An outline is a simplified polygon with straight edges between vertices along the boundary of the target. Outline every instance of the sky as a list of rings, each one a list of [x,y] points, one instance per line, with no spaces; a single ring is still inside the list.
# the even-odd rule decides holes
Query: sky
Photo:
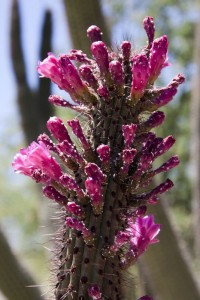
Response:
[[[44,1],[37,0],[31,1],[23,0],[19,0],[21,17],[22,17],[22,41],[27,69],[27,73],[29,84],[33,87],[37,84],[38,76],[36,71],[36,67],[39,55],[38,52],[39,47],[38,38],[42,22],[43,22],[44,12],[47,9],[52,9],[53,13],[54,32],[53,37],[53,47],[55,52],[68,51],[71,47],[69,35],[67,29],[63,5],[61,0],[42,0]],[[0,58],[1,56],[0,65],[0,84],[2,99],[1,97],[0,121],[1,119],[0,134],[1,134],[4,128],[4,124],[6,125],[12,120],[12,126],[17,125],[19,121],[15,98],[16,91],[15,80],[12,71],[12,65],[10,59],[9,39],[10,23],[10,16],[11,0],[0,0],[0,18],[1,22],[0,31]]]

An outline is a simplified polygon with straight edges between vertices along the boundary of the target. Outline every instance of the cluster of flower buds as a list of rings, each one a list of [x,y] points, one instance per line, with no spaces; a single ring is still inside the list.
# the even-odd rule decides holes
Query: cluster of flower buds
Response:
[[[82,122],[78,117],[65,123],[57,117],[51,117],[47,123],[47,127],[55,142],[45,134],[39,135],[38,142],[34,142],[27,148],[22,150],[14,157],[13,166],[16,172],[29,176],[36,181],[44,184],[43,192],[45,196],[59,204],[65,215],[65,221],[63,226],[68,228],[70,238],[62,239],[59,269],[70,270],[64,286],[60,276],[56,287],[57,299],[66,299],[65,294],[82,300],[89,299],[122,299],[121,290],[120,273],[134,263],[150,244],[156,243],[160,225],[154,223],[154,215],[146,215],[147,206],[157,204],[159,196],[171,188],[174,184],[168,179],[152,189],[152,183],[154,176],[175,167],[179,164],[178,156],[173,156],[155,170],[153,163],[158,157],[164,154],[173,146],[175,139],[171,136],[164,138],[158,137],[151,130],[163,123],[165,119],[164,113],[156,110],[168,103],[177,92],[177,88],[184,80],[183,75],[179,74],[165,87],[157,88],[155,82],[164,67],[170,65],[167,61],[168,41],[166,35],[154,40],[154,22],[152,17],[145,17],[144,26],[148,39],[147,45],[139,52],[132,51],[130,41],[123,41],[116,53],[109,49],[102,40],[101,30],[96,26],[92,26],[88,29],[87,34],[92,43],[91,48],[92,58],[88,58],[81,50],[71,50],[68,55],[60,55],[57,59],[51,52],[44,61],[40,62],[37,69],[41,77],[47,77],[59,87],[70,95],[72,102],[55,95],[49,97],[49,101],[55,105],[72,109],[82,114]],[[144,295],[140,300],[153,298]],[[63,253],[68,254],[63,261]],[[74,250],[70,243],[73,239]],[[73,62],[78,62],[78,68]],[[64,272],[62,278],[66,278]]]

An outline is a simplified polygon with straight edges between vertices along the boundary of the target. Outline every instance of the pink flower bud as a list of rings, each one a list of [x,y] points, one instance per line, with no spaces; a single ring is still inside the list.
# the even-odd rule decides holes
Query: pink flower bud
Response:
[[[121,45],[123,60],[126,62],[128,62],[130,57],[131,51],[131,43],[128,41],[123,41]]]
[[[115,237],[115,244],[117,248],[118,249],[130,240],[130,236],[127,232],[123,231],[118,231],[116,236]]]
[[[101,41],[102,39],[102,33],[99,27],[95,25],[90,26],[87,30],[87,36],[90,40],[92,43],[97,41]]]
[[[158,108],[165,105],[171,101],[177,92],[177,89],[173,87],[169,86],[165,87],[167,88],[160,89],[159,96],[155,99],[152,101],[154,105],[154,107]]]
[[[88,177],[85,182],[85,186],[88,194],[91,200],[91,203],[93,207],[95,214],[99,215],[102,211],[103,207],[103,203],[102,186],[100,182],[98,181],[97,181],[91,177]]]
[[[110,164],[110,147],[107,145],[101,144],[96,150],[97,152],[102,165],[102,169],[106,172],[110,171],[109,170]]]
[[[76,162],[81,166],[84,166],[85,165],[85,161],[72,144],[65,140],[66,141],[62,141],[64,142],[58,144],[57,146],[59,150],[63,152],[68,158],[70,158]]]
[[[85,168],[85,172],[88,176],[93,178],[94,180],[99,182],[100,184],[105,182],[106,180],[106,175],[104,175],[100,168],[94,163],[88,163],[86,167]]]
[[[173,182],[169,179],[167,179],[167,180],[163,182],[155,188],[151,190],[151,191],[147,193],[143,193],[139,195],[134,195],[133,198],[134,200],[132,201],[141,200],[146,200],[148,204],[149,201],[149,204],[156,204],[154,203],[158,201],[157,195],[163,194],[164,193],[170,189],[174,186]]]
[[[147,206],[146,205],[142,205],[138,207],[135,211],[135,216],[139,217],[143,217],[145,214],[147,210]]]
[[[43,133],[45,134],[40,134],[37,139],[38,143],[41,142],[45,145],[47,149],[56,153],[57,155],[59,152],[56,147],[56,146],[52,141],[47,134]]]
[[[106,46],[104,42],[100,41],[96,41],[98,42],[93,42],[91,46],[91,50],[92,54],[96,61],[102,75],[106,75],[109,71],[109,64],[108,51]]]
[[[170,189],[174,186],[173,182],[169,179],[167,179],[167,180],[159,185],[149,193],[153,196],[160,194],[163,194],[164,193]]]
[[[93,300],[102,300],[102,294],[100,290],[100,289],[97,284],[92,284],[88,289],[88,294],[92,299]]]
[[[77,204],[73,201],[71,201],[67,203],[66,206],[67,211],[77,217],[80,218],[84,217],[84,213],[80,206],[80,205]]]
[[[51,117],[47,122],[47,127],[48,129],[54,137],[55,138],[60,142],[62,142],[66,140],[67,142],[72,144],[72,141],[64,124],[61,119],[60,119],[57,117]]]
[[[185,81],[185,79],[184,75],[180,74],[179,74],[174,78],[173,78],[171,82],[170,81],[169,86],[177,88],[177,87]]]
[[[153,44],[155,29],[153,17],[147,16],[143,21],[144,28],[146,32],[148,38],[149,48],[151,48],[152,42]]]
[[[84,103],[90,103],[95,104],[96,102],[96,98],[89,90],[87,86],[81,79],[76,68],[69,59],[67,55],[62,55],[61,57],[60,55],[59,62],[60,63],[62,70],[64,79],[68,81],[72,87],[73,88]]]
[[[108,101],[109,99],[109,91],[107,87],[103,86],[99,86],[97,90],[97,92],[99,95],[99,96],[104,98],[104,99]]]
[[[135,124],[131,124],[129,125],[122,125],[122,131],[124,139],[125,148],[130,148],[133,142],[136,130],[137,130],[137,125]]]
[[[67,198],[61,194],[52,186],[46,186],[45,188],[44,186],[43,192],[44,196],[55,201],[60,204],[65,205],[66,205],[67,201]]]
[[[134,179],[140,176],[145,172],[151,167],[153,161],[153,157],[152,153],[145,153],[145,152],[141,154],[137,167],[136,171],[133,176]]]
[[[81,65],[79,68],[79,72],[82,77],[89,85],[90,86],[94,89],[96,90],[98,86],[98,84],[97,80],[93,74],[93,73],[90,66],[86,65]]]
[[[87,229],[84,222],[76,219],[77,218],[71,217],[67,217],[66,220],[65,224],[69,227],[78,231],[82,231],[80,232],[82,233],[84,238],[89,238],[87,237],[91,236],[91,232]]]
[[[169,150],[173,145],[175,143],[175,139],[171,136],[166,137],[161,143],[160,143],[155,147],[152,149],[154,157],[154,159],[159,156],[163,154]]]
[[[66,100],[59,96],[55,95],[50,95],[48,99],[49,102],[57,106],[66,107],[73,109],[77,106],[75,106],[73,105]],[[77,100],[72,97],[72,94],[71,96],[74,101],[74,102],[79,103]]]
[[[132,163],[135,156],[137,152],[137,150],[135,149],[124,149],[122,152],[122,156],[123,166],[120,171],[120,173],[128,174],[130,164]]]
[[[77,70],[70,60],[67,55],[63,55],[59,57],[59,62],[62,68],[64,78],[66,78],[66,79],[75,90],[78,94],[82,94],[85,88],[85,86],[80,78]]]
[[[162,172],[165,172],[175,167],[180,163],[179,159],[177,155],[176,155],[172,157],[166,162],[158,168],[150,173],[150,174],[154,175],[158,174]]]
[[[156,127],[160,125],[164,122],[165,118],[165,114],[161,111],[157,111],[153,113],[152,113],[150,117],[143,123],[142,122],[141,127],[149,130]]]
[[[86,151],[91,148],[90,144],[89,143],[86,139],[80,124],[79,120],[76,117],[75,119],[68,121],[67,122],[70,127],[71,127],[73,132],[77,137],[80,141],[82,145],[84,150]]]
[[[167,36],[165,35],[161,37],[156,39],[155,39],[152,45],[150,57],[149,67],[150,71],[149,83],[151,83],[151,84],[156,80],[160,73],[162,69],[163,68],[169,64],[165,61],[167,61],[168,41]]]
[[[117,90],[120,95],[123,93],[124,81],[124,76],[122,66],[120,62],[116,60],[115,61],[111,61],[109,65],[109,69],[113,80]]]
[[[71,49],[68,55],[68,56],[70,60],[73,60],[84,63],[90,63],[91,61],[83,51],[79,50]]]
[[[142,96],[143,96],[149,77],[149,70],[148,59],[145,54],[141,54],[139,55],[135,55],[132,60],[132,81],[130,94],[131,98],[131,103],[133,104],[137,103]]]
[[[85,196],[82,190],[74,179],[70,176],[66,174],[64,174],[59,178],[59,182],[70,191],[71,190],[76,192],[78,197],[81,198],[83,198]]]

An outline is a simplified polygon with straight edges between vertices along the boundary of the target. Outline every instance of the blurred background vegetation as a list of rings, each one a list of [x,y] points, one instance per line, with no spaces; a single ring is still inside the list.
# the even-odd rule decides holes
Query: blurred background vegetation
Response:
[[[0,283],[1,299],[15,300],[48,299],[46,292],[52,289],[50,278],[48,258],[52,255],[46,248],[51,247],[49,235],[57,228],[49,220],[55,209],[41,194],[40,188],[28,180],[14,174],[10,166],[13,156],[19,148],[27,145],[45,130],[45,124],[49,117],[56,113],[62,116],[65,121],[73,116],[70,112],[60,109],[55,112],[54,108],[48,104],[47,98],[51,92],[61,95],[60,91],[51,86],[48,80],[36,80],[36,61],[46,58],[47,52],[63,53],[72,48],[82,49],[89,54],[89,43],[86,37],[86,29],[93,24],[98,25],[104,33],[103,38],[109,45],[115,48],[124,39],[130,38],[137,51],[145,44],[146,38],[142,25],[145,16],[150,15],[154,17],[156,28],[156,36],[167,34],[170,42],[169,51],[169,60],[172,66],[165,69],[158,84],[160,87],[166,84],[179,72],[185,73],[186,81],[172,103],[164,110],[167,116],[164,126],[157,131],[162,136],[173,135],[177,141],[171,152],[180,156],[181,164],[177,169],[170,172],[170,177],[175,181],[175,186],[154,210],[158,220],[162,225],[161,242],[149,250],[139,262],[136,268],[127,275],[127,299],[133,300],[141,293],[149,293],[157,300],[179,300],[200,299],[200,226],[200,77],[200,2],[196,0],[156,0],[152,1],[124,0],[68,0],[40,1],[45,5],[38,5],[39,1],[7,0],[0,0],[0,11],[7,1],[6,16],[2,19],[9,24],[6,40],[9,45],[7,58],[12,69],[13,83],[7,89],[14,90],[11,94],[4,92],[1,96],[2,113],[0,134],[1,142],[0,156],[1,162],[0,175],[1,173],[0,186],[1,190],[0,205]],[[37,36],[32,36],[36,18],[37,9],[41,10],[41,21]],[[1,78],[2,90],[6,91],[6,79],[1,67]],[[14,111],[11,118],[2,116],[11,105]],[[36,39],[38,50],[34,52],[35,66],[31,55]],[[134,276],[135,286],[130,286],[128,276]],[[27,47],[24,37],[25,31],[29,35]],[[32,85],[30,78],[35,78]]]

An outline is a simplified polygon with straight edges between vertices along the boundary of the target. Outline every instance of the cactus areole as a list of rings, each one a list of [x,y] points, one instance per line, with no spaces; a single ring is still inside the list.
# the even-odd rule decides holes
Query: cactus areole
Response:
[[[155,175],[175,167],[180,162],[177,156],[171,157],[162,165],[156,169],[153,166],[154,161],[169,150],[176,140],[171,136],[163,138],[155,135],[154,128],[162,124],[165,118],[164,112],[157,110],[171,101],[179,86],[185,79],[180,73],[165,87],[157,88],[154,82],[167,64],[168,40],[166,36],[154,39],[154,23],[152,17],[145,17],[144,26],[148,39],[147,44],[138,52],[134,52],[129,41],[124,41],[115,53],[101,40],[102,34],[98,26],[91,26],[86,33],[91,41],[91,59],[80,50],[71,50],[69,54],[62,54],[57,58],[50,52],[47,58],[38,64],[37,70],[41,77],[46,77],[71,96],[71,102],[56,95],[51,95],[48,100],[55,105],[72,109],[78,113],[75,119],[64,122],[57,117],[51,117],[47,123],[47,127],[54,140],[42,133],[27,149],[21,149],[14,159],[13,168],[17,172],[28,176],[44,185],[43,192],[45,196],[59,204],[61,211],[60,218],[61,228],[57,234],[61,236],[56,241],[57,253],[55,259],[55,264],[58,270],[53,299],[70,299],[85,300],[89,299],[108,300],[125,299],[123,292],[123,274],[151,244],[158,242],[157,237],[161,225],[154,223],[154,216],[146,213],[149,205],[154,205],[158,202],[159,196],[174,186],[170,178],[156,186],[152,186]],[[153,299],[149,296],[143,296],[139,299]]]

